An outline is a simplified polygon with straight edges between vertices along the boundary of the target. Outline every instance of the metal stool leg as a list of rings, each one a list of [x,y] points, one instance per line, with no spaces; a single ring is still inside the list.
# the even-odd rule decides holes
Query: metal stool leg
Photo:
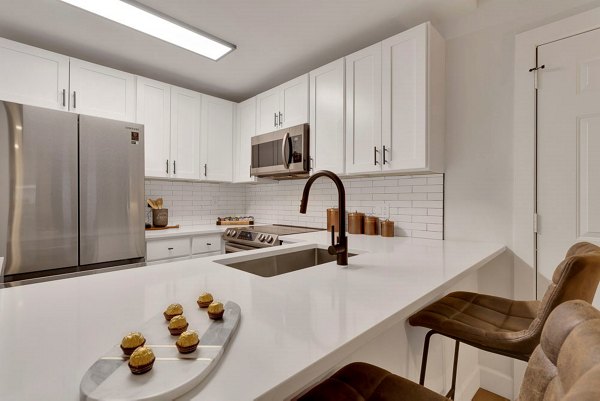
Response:
[[[446,397],[451,399],[453,400],[455,395],[456,383],[457,369],[459,350],[459,346],[460,342],[456,339],[455,347],[453,365],[452,382],[451,387],[448,393],[447,393]]]
[[[427,333],[425,337],[421,368],[419,384],[424,385],[425,376],[426,372],[427,361],[429,348],[430,339],[432,335],[436,333],[433,329]]]

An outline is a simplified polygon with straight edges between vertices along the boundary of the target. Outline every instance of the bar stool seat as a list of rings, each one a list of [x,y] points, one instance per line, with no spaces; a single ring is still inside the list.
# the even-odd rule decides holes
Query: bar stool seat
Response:
[[[409,321],[411,325],[426,327],[431,329],[438,333],[476,347],[527,361],[532,352],[539,342],[539,334],[542,330],[531,325],[537,317],[540,305],[540,301],[516,301],[499,297],[469,292],[453,292],[410,317]]]

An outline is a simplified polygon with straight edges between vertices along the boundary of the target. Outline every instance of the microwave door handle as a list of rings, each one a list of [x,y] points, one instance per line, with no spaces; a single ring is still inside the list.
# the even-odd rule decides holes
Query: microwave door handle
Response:
[[[290,135],[287,131],[283,138],[282,145],[282,158],[285,169],[289,169],[289,157],[286,151],[286,149]]]

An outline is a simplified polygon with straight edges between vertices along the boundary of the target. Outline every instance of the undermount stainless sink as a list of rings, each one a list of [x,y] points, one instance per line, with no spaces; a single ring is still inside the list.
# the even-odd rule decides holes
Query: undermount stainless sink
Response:
[[[315,248],[308,249],[273,255],[266,256],[244,261],[230,263],[226,260],[218,261],[217,262],[233,268],[264,277],[271,277],[330,262],[336,261],[336,255],[330,255],[326,249]],[[350,257],[356,254],[349,254]]]

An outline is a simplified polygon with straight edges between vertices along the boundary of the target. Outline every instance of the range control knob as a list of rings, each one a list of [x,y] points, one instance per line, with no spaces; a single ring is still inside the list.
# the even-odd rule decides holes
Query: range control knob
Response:
[[[272,236],[269,236],[267,237],[267,241],[270,245],[273,241],[273,237]]]
[[[230,234],[229,235],[233,237],[234,236],[235,236],[237,232],[235,231],[237,230],[230,230]]]
[[[258,239],[259,239],[260,242],[264,242],[266,237],[265,236],[264,234],[260,234]]]
[[[231,234],[232,234],[230,229],[226,230],[225,236],[226,235],[227,236],[231,236]]]

